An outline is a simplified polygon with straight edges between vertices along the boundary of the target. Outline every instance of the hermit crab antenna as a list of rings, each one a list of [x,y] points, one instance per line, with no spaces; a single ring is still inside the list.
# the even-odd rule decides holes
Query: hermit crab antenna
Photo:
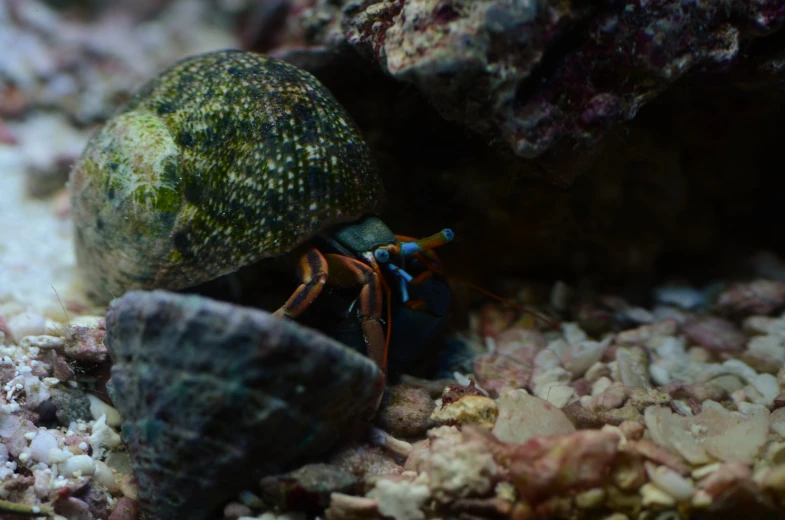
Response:
[[[417,240],[413,242],[404,242],[400,244],[400,249],[399,251],[402,256],[408,256],[441,246],[453,240],[454,234],[451,229],[444,229],[438,233],[428,237]]]
[[[408,301],[409,297],[407,284],[413,282],[413,277],[408,273],[404,270],[397,266],[393,264],[387,264],[388,269],[394,273],[398,277],[400,286],[401,295],[401,299],[404,303]]]

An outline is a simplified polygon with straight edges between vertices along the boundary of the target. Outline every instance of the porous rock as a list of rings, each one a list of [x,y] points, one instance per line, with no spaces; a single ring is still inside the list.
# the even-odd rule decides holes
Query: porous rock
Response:
[[[575,146],[591,147],[618,122],[634,117],[640,108],[691,70],[726,64],[739,58],[740,39],[776,31],[785,15],[772,1],[749,3],[711,2],[684,3],[665,0],[635,4],[564,3],[545,0],[522,2],[511,0],[490,0],[466,2],[436,0],[344,2],[324,2],[300,15],[307,36],[315,43],[338,48],[346,42],[375,61],[382,69],[396,79],[415,85],[431,100],[446,119],[457,121],[489,138],[503,141],[517,156],[529,158],[560,149],[569,155]],[[570,182],[569,174],[561,170],[562,182]]]
[[[75,388],[65,385],[58,385],[50,388],[51,397],[50,401],[56,408],[55,414],[61,425],[67,426],[72,422],[80,420],[88,421],[92,419],[90,408],[90,401],[85,392],[79,388]]]

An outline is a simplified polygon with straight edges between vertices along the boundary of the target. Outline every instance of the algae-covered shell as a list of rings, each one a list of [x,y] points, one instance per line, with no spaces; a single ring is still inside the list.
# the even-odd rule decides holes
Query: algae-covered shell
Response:
[[[130,452],[143,519],[157,520],[218,518],[215,509],[244,489],[255,489],[258,477],[283,472],[328,450],[349,430],[374,413],[383,389],[380,369],[367,358],[316,331],[258,310],[216,301],[199,296],[159,291],[132,291],[111,303],[106,321],[107,332],[105,342],[114,362],[108,387],[114,403],[123,418],[122,436]]]
[[[264,258],[286,253],[329,226],[376,212],[384,198],[384,190],[368,148],[349,116],[321,83],[308,73],[281,61],[241,51],[218,51],[184,59],[144,86],[89,142],[71,172],[70,185],[78,268],[90,294],[100,303],[131,289],[163,288],[178,289],[202,283]]]

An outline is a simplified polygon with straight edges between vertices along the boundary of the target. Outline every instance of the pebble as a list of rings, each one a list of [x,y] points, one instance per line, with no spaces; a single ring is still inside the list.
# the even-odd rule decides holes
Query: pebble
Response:
[[[136,520],[139,515],[139,508],[138,503],[133,499],[125,496],[119,498],[108,520]]]
[[[74,476],[74,474],[79,473],[83,476],[92,476],[95,472],[96,467],[93,459],[87,455],[76,455],[67,459],[58,466],[61,474],[67,477]]]
[[[570,385],[553,382],[535,387],[535,395],[549,402],[558,408],[562,408],[568,404],[575,394],[574,388]]]
[[[404,480],[396,481],[381,479],[377,481],[375,486],[366,496],[375,500],[378,505],[378,512],[382,517],[397,520],[423,520],[427,517],[421,510],[431,495],[428,485],[427,475],[422,475],[427,478],[420,478],[412,482]]]
[[[748,339],[746,334],[733,323],[722,318],[707,316],[692,319],[687,321],[683,326],[683,331],[688,341],[701,346],[712,351],[730,351],[737,352],[744,349]]]
[[[55,414],[58,421],[62,426],[67,426],[74,422],[91,420],[93,417],[91,413],[91,401],[87,394],[80,388],[72,388],[66,385],[56,385],[50,389],[51,396],[50,401],[56,408]]]
[[[67,358],[91,362],[92,363],[101,363],[109,360],[109,355],[103,341],[106,334],[105,328],[90,328],[77,325],[69,325],[65,327],[64,340],[64,353]]]
[[[606,349],[613,339],[612,336],[607,336],[603,341],[599,342],[585,340],[572,344],[567,352],[562,355],[562,366],[571,373],[573,377],[581,377],[590,368],[601,360]]]
[[[696,491],[696,487],[691,480],[680,475],[676,472],[666,466],[658,466],[647,462],[645,466],[647,473],[653,484],[675,499],[680,502],[689,500]]]
[[[120,427],[122,420],[118,411],[113,407],[92,394],[88,394],[87,396],[90,402],[90,412],[93,419],[97,421],[104,415],[106,416],[106,424],[114,428]]]
[[[785,281],[759,279],[751,281],[735,284],[724,291],[718,296],[716,304],[719,311],[731,315],[748,315],[752,314],[763,315],[770,314],[785,306]]]
[[[673,305],[686,310],[690,310],[706,306],[707,300],[704,292],[689,286],[662,286],[654,289],[653,294],[655,301],[661,304],[668,305]]]
[[[625,387],[635,387],[647,389],[651,388],[649,377],[648,360],[646,352],[642,349],[638,347],[632,347],[630,348],[618,348],[616,351],[616,359],[619,375],[619,379]]]
[[[26,311],[13,316],[7,321],[7,329],[10,333],[12,341],[19,343],[24,338],[28,336],[40,336],[46,334],[46,319],[41,315],[31,311]]]
[[[603,506],[606,498],[606,491],[602,488],[594,488],[578,493],[575,497],[575,502],[577,507],[581,509],[595,509]]]
[[[388,389],[382,402],[382,406],[377,415],[377,423],[381,428],[398,437],[409,437],[422,434],[431,426],[430,417],[436,404],[425,389],[406,385],[395,385]]]
[[[94,423],[89,440],[91,446],[94,454],[98,455],[103,454],[106,450],[106,448],[114,448],[120,445],[121,441],[119,434],[106,424],[103,414],[100,419]]]
[[[34,460],[48,464],[52,462],[49,457],[50,451],[58,449],[58,440],[52,432],[46,429],[39,429],[30,444],[30,457]]]
[[[59,337],[48,335],[33,335],[23,338],[20,342],[20,346],[27,348],[34,347],[42,349],[51,349],[62,348],[64,344],[63,339]]]
[[[568,434],[576,431],[575,427],[570,421],[562,410],[547,401],[531,395],[522,390],[506,389],[498,399],[498,417],[492,431],[498,439],[505,442],[524,443],[534,437],[541,436]]]
[[[115,478],[114,473],[104,461],[95,461],[95,465],[94,480],[99,484],[107,489],[110,493],[115,494],[120,493],[120,486]]]
[[[640,491],[642,499],[642,504],[645,506],[671,506],[675,504],[675,499],[667,493],[651,483],[646,483],[641,487]]]
[[[530,383],[534,369],[533,362],[523,363],[507,355],[495,353],[478,356],[474,361],[474,371],[481,386],[489,391],[495,397],[502,388],[508,386],[518,388],[527,387]]]
[[[350,473],[334,465],[319,463],[306,465],[294,471],[281,475],[265,477],[261,481],[262,496],[266,503],[274,505],[283,510],[290,510],[312,512],[317,512],[329,506],[331,494],[336,492],[350,494],[359,491],[360,483],[359,479]]]
[[[493,428],[498,415],[498,408],[495,400],[488,397],[479,395],[464,395],[457,400],[436,408],[431,415],[431,421],[440,424],[476,424],[488,428]]]
[[[363,444],[352,444],[340,450],[330,457],[329,462],[349,472],[362,479],[379,475],[400,473],[402,470],[401,466],[396,462],[393,454],[386,450],[378,446],[367,445]]]

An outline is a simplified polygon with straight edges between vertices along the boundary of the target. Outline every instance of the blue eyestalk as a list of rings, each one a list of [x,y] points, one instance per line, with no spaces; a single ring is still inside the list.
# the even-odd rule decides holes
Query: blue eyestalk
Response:
[[[448,228],[436,234],[413,242],[405,242],[400,244],[400,254],[403,256],[409,256],[420,252],[438,247],[447,243],[454,239],[454,234],[452,230]]]
[[[381,248],[379,248],[374,251],[374,256],[377,262],[383,264],[389,262],[390,258],[390,254],[388,250]]]

